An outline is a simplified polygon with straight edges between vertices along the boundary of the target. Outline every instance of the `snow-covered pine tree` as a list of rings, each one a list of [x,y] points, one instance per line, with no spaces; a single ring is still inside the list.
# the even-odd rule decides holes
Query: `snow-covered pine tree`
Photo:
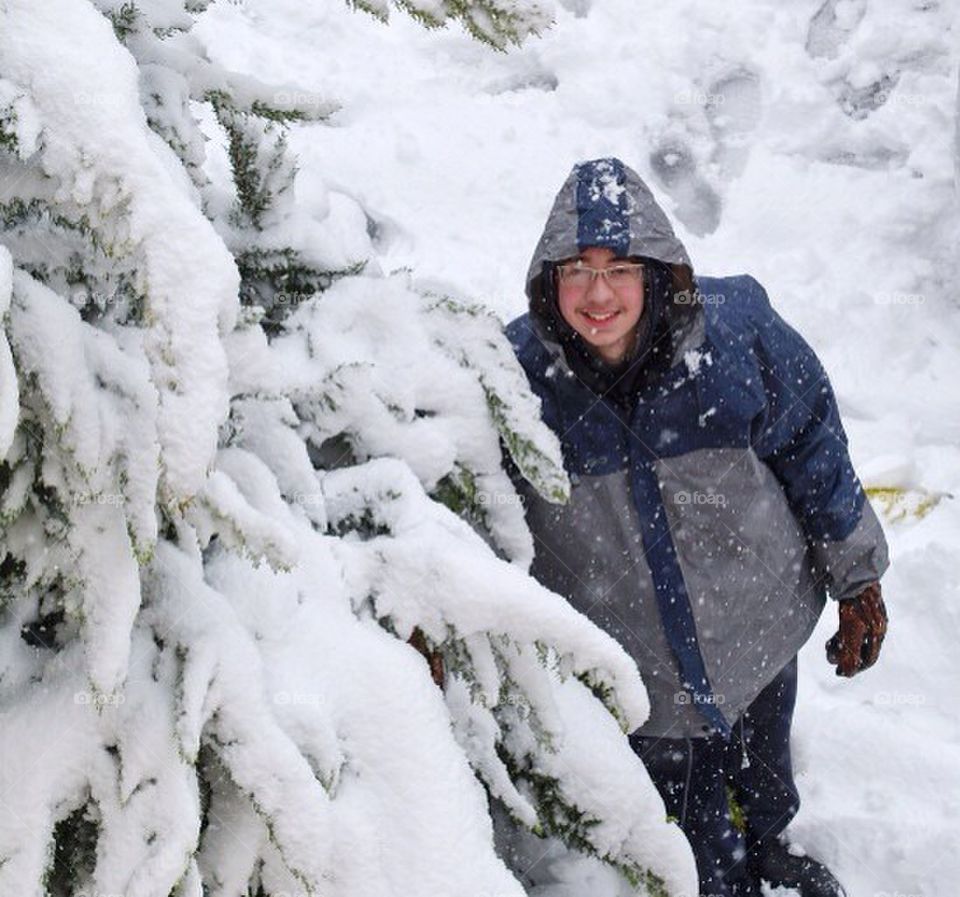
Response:
[[[502,49],[509,44],[520,44],[525,38],[546,28],[552,19],[548,5],[531,0],[392,0],[395,4],[428,28],[441,28],[451,19],[458,20],[473,37],[497,49]],[[370,13],[384,21],[389,19],[390,5],[388,0],[348,0],[349,5]]]
[[[8,1],[0,11],[0,702],[0,892],[13,894],[248,897],[524,894],[494,849],[488,797],[564,852],[567,865],[603,859],[610,893],[679,893],[696,880],[688,850],[621,734],[648,712],[637,670],[614,642],[525,574],[532,548],[515,493],[501,466],[501,443],[542,494],[562,501],[567,485],[558,450],[493,315],[377,272],[362,208],[332,191],[301,204],[284,128],[332,115],[333,102],[221,70],[189,32],[204,2]],[[504,2],[399,4],[436,23],[453,14],[494,45],[521,38],[544,20],[536,5]],[[409,638],[415,632],[447,661],[442,693]]]

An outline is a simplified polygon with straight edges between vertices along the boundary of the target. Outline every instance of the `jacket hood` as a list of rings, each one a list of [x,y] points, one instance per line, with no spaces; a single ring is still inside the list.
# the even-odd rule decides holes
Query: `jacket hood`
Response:
[[[657,309],[670,336],[669,364],[674,363],[679,352],[702,335],[702,318],[699,303],[694,300],[696,282],[691,262],[684,246],[676,236],[666,215],[641,177],[617,158],[602,158],[576,164],[556,197],[528,269],[526,287],[532,326],[554,354],[563,355],[557,330],[554,289],[543,277],[551,275],[553,263],[579,255],[588,246],[608,247],[618,256],[635,256],[660,261],[666,285],[663,307]]]
[[[584,249],[591,246],[609,247],[619,256],[645,256],[685,270],[688,278],[692,279],[693,268],[684,246],[674,233],[670,222],[648,187],[638,174],[615,158],[602,158],[576,164],[558,193],[529,266],[526,283],[528,297],[533,303],[537,293],[536,285],[544,263],[577,256]]]

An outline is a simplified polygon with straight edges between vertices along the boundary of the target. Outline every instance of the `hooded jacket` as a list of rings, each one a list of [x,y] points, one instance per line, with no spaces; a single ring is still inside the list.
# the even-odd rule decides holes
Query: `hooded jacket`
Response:
[[[849,599],[885,571],[889,561],[883,532],[851,464],[833,390],[815,353],[772,307],[764,288],[751,276],[709,277],[695,275],[686,251],[644,181],[615,158],[577,164],[559,192],[526,276],[529,311],[509,324],[506,333],[542,406],[542,418],[559,437],[572,487],[568,503],[551,504],[515,475],[535,544],[531,575],[564,597],[622,644],[636,661],[650,696],[651,715],[637,733],[660,737],[729,736],[733,722],[810,637],[828,598]],[[558,330],[548,277],[554,262],[573,257],[589,246],[609,247],[619,256],[656,260],[672,279],[654,324],[657,355],[647,344],[641,374],[617,398],[608,380],[587,377],[582,358]]]

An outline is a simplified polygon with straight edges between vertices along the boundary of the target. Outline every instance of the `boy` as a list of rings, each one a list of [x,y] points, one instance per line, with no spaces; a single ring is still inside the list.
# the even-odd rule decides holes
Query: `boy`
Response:
[[[826,650],[839,675],[851,676],[875,663],[888,624],[878,581],[888,565],[885,537],[851,465],[833,392],[820,362],[805,341],[773,309],[761,285],[751,277],[695,278],[687,253],[642,179],[615,158],[577,164],[558,195],[526,277],[530,311],[509,324],[507,333],[541,403],[544,420],[560,438],[573,492],[567,505],[550,505],[518,479],[537,552],[530,573],[612,634],[636,660],[651,698],[651,716],[629,739],[694,849],[702,895],[760,895],[760,879],[814,897],[844,894],[826,866],[788,850],[780,835],[800,805],[791,770],[789,738],[796,683],[796,654],[812,633],[829,594],[839,605],[840,626]],[[745,832],[732,823],[727,789],[743,811]]]

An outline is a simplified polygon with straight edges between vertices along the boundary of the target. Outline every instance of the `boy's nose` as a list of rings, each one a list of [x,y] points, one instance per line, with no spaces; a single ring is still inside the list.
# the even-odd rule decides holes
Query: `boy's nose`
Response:
[[[594,277],[586,295],[594,299],[604,299],[612,295],[613,291],[604,275],[599,273]]]

